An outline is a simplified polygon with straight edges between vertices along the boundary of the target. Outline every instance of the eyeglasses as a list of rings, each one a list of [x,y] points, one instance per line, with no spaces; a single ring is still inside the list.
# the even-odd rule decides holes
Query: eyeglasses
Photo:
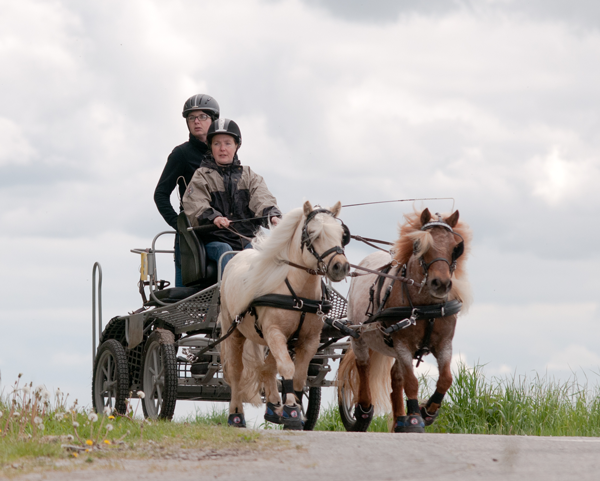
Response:
[[[204,113],[203,113],[196,116],[192,115],[188,115],[187,120],[192,123],[194,123],[197,119],[200,121],[204,121],[212,118],[208,115]]]

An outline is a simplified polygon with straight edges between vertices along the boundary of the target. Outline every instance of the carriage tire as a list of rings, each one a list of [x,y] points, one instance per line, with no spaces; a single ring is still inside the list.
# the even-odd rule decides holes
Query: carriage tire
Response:
[[[141,378],[144,397],[141,401],[143,411],[145,418],[171,420],[174,414],[177,397],[177,389],[178,385],[176,349],[172,333],[162,330],[155,330],[148,338],[145,344],[142,359]]]
[[[303,430],[308,431],[312,431],[317,423],[320,411],[321,399],[321,387],[310,387],[307,395],[303,393],[303,407],[305,418]],[[304,403],[306,403],[306,408],[304,408]]]
[[[354,412],[355,407],[348,397],[344,395],[344,389],[342,386],[342,394],[338,401],[340,418],[347,432],[366,432],[373,418],[363,419],[364,418],[355,419]]]
[[[92,395],[93,405],[97,413],[102,414],[106,407],[111,408],[117,414],[126,414],[129,389],[129,378],[127,356],[124,348],[116,339],[109,339],[103,343],[98,349],[94,363],[93,377],[92,382]],[[103,394],[107,394],[106,398]]]

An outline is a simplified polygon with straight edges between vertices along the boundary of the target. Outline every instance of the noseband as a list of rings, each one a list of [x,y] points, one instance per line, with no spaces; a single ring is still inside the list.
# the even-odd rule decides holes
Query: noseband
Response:
[[[457,265],[457,261],[464,252],[464,240],[462,236],[454,231],[451,226],[442,220],[440,215],[437,213],[438,219],[437,221],[431,221],[422,226],[420,230],[423,231],[435,227],[441,227],[451,232],[453,235],[461,238],[461,242],[454,247],[452,254],[451,262],[444,257],[435,258],[427,264],[422,255],[419,258],[419,262],[424,272],[425,277],[427,278],[428,271],[431,265],[438,261],[442,261],[448,264],[451,276],[454,272]],[[419,248],[418,241],[416,241],[413,247],[413,254],[415,255]]]
[[[318,213],[324,213],[336,218],[332,212],[326,209],[319,208],[310,212],[307,216],[302,229],[301,244],[301,251],[305,246],[317,261],[318,270],[321,275],[325,275],[327,273],[331,263],[336,256],[345,254],[343,247],[344,247],[350,242],[350,232],[347,226],[342,222],[343,233],[342,242],[342,246],[334,246],[323,253],[319,255],[316,251],[310,238],[308,231],[308,225],[315,217]],[[334,254],[326,265],[325,258],[332,254]]]

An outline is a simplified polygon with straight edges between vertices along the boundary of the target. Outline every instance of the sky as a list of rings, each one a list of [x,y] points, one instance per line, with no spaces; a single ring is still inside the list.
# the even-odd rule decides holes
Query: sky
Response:
[[[153,192],[170,151],[188,138],[181,108],[192,94],[205,93],[217,98],[224,116],[239,123],[244,139],[239,158],[263,176],[284,212],[299,206],[306,200],[325,206],[397,199],[452,196],[453,200],[344,208],[341,216],[353,233],[394,241],[403,214],[424,206],[437,213],[458,209],[475,234],[468,269],[476,300],[470,311],[460,317],[454,342],[454,355],[468,364],[485,364],[486,375],[546,375],[564,379],[575,374],[595,384],[600,370],[599,254],[600,116],[600,3],[590,0],[359,1],[355,0],[104,1],[0,0],[0,369],[5,387],[24,372],[24,379],[67,391],[89,405],[91,384],[91,272],[96,260],[103,266],[103,321],[141,307],[137,286],[140,259],[128,250],[149,246],[155,234],[169,229],[153,204]],[[354,264],[370,253],[370,248],[352,242],[346,251]],[[173,265],[167,255],[159,265],[159,276],[172,281]],[[435,363],[430,358],[424,367],[435,375]],[[172,241],[167,235],[160,241],[166,250]]]

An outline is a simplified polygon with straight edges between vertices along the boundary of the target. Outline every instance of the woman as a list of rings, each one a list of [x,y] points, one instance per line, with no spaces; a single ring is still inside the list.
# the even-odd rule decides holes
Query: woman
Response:
[[[179,198],[181,198],[195,171],[199,168],[204,157],[208,153],[207,138],[207,133],[213,120],[218,119],[220,115],[220,108],[218,102],[213,98],[204,94],[198,94],[191,97],[185,102],[182,113],[186,121],[187,128],[189,132],[189,140],[174,148],[168,159],[154,193],[154,199],[159,211],[165,220],[173,229],[177,232],[177,213],[172,206],[170,198],[173,191],[179,186]],[[175,287],[182,287],[181,268],[179,246],[179,235],[175,236]]]
[[[281,216],[275,198],[269,191],[262,177],[254,172],[247,166],[242,166],[237,156],[242,140],[240,129],[234,121],[227,119],[218,119],[213,122],[207,132],[207,141],[210,153],[203,160],[201,165],[194,174],[183,198],[184,210],[193,226],[214,224],[220,229],[202,235],[208,257],[216,261],[226,252],[251,247],[250,241],[256,234],[261,225],[268,228],[269,220],[276,226]],[[231,256],[227,256],[222,263],[223,270]]]

